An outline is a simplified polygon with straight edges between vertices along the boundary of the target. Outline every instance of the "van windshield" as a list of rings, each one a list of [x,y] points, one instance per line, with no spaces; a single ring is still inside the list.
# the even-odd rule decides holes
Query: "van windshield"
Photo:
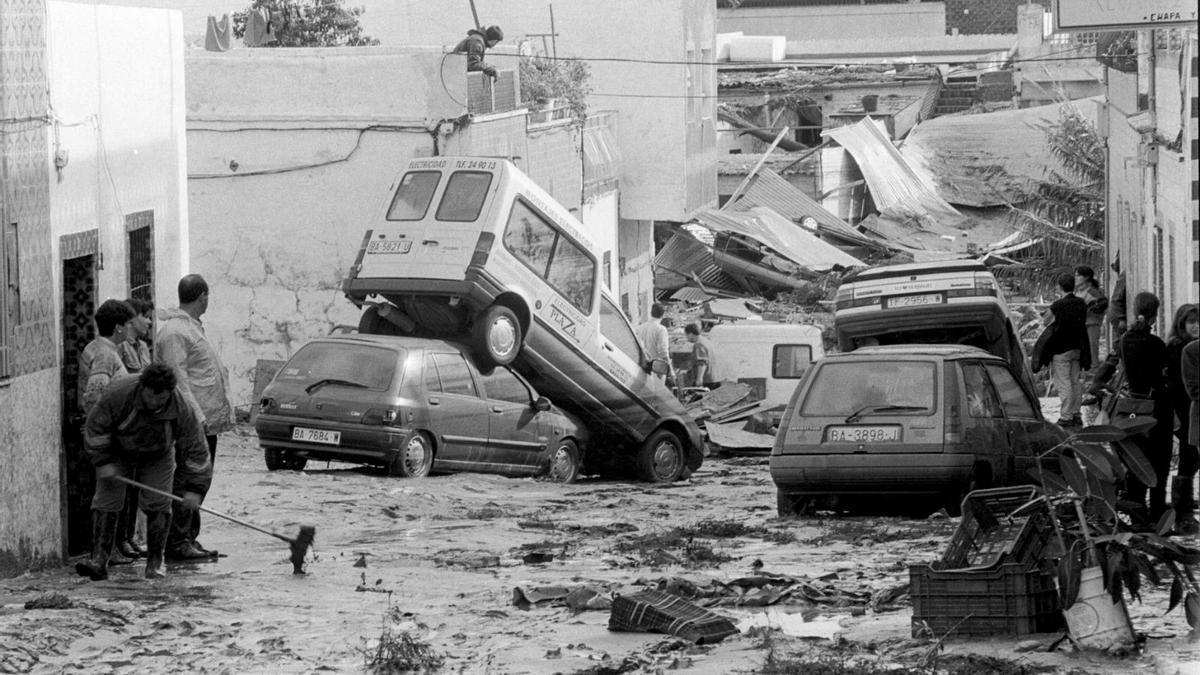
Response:
[[[925,361],[853,361],[840,363],[829,362],[820,367],[801,407],[802,414],[814,416],[845,416],[870,406],[899,406],[915,408],[904,413],[931,412],[936,404],[936,365]]]
[[[436,189],[442,173],[438,171],[413,171],[405,174],[401,180],[385,218],[390,221],[405,220],[419,220],[424,218]]]
[[[306,388],[322,382],[351,387],[382,391],[390,387],[398,364],[404,360],[404,352],[383,347],[347,343],[315,342],[302,347],[285,365],[276,376],[277,381],[299,384]]]

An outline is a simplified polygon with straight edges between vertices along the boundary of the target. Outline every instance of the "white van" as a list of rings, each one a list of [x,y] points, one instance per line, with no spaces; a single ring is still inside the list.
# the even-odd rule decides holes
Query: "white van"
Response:
[[[765,401],[772,406],[786,404],[790,399],[801,377],[814,362],[824,356],[821,330],[819,326],[761,321],[741,321],[714,326],[708,334],[708,339],[718,360],[720,378],[750,385],[753,396]]]
[[[648,364],[631,325],[601,283],[601,262],[582,224],[509,160],[477,157],[435,157],[411,160],[390,187],[380,219],[369,228],[343,287],[346,297],[364,310],[358,330],[364,333],[384,333],[469,340],[481,368],[510,364],[558,405],[582,418],[592,432],[594,452],[585,452],[584,464],[589,473],[633,465],[646,480],[666,482],[687,474],[701,465],[700,429],[651,370],[665,371],[667,363]]]

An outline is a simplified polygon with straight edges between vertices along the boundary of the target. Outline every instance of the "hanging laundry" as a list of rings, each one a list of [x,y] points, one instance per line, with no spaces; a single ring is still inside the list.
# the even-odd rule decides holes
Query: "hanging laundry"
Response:
[[[228,51],[231,47],[233,34],[231,18],[229,14],[224,14],[219,20],[212,16],[208,16],[205,43],[205,50],[210,51],[221,52]]]
[[[244,36],[246,47],[257,47],[265,45],[275,40],[274,35],[270,35],[270,13],[266,8],[261,7],[249,9]]]

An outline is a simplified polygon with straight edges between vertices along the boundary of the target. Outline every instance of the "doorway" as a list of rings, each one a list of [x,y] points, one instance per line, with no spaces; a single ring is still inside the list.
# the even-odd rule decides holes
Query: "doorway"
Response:
[[[82,434],[83,417],[78,398],[79,355],[96,334],[93,318],[96,306],[96,257],[95,252],[62,260],[63,293],[62,298],[62,390],[63,482],[65,552],[69,557],[90,551],[92,534],[91,509],[90,505],[94,489],[94,472],[84,450]]]

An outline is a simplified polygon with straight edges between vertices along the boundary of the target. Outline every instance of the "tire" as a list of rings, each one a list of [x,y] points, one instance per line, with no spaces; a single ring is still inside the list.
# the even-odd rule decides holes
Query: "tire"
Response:
[[[666,429],[659,429],[650,435],[643,444],[637,455],[637,466],[639,477],[646,482],[657,483],[669,483],[678,479],[683,474],[686,458],[683,444],[676,434]]]
[[[581,469],[581,464],[579,452],[575,443],[568,439],[563,439],[549,456],[549,465],[546,477],[549,481],[566,484],[573,483],[579,476]]]
[[[780,517],[797,517],[803,515],[807,509],[811,506],[811,500],[805,497],[785,492],[781,489],[777,489],[777,515]]]
[[[428,476],[432,468],[434,453],[432,442],[424,433],[418,432],[409,438],[403,447],[393,454],[387,466],[388,474],[392,476],[399,476],[409,478],[422,478]]]
[[[515,359],[521,348],[523,340],[521,325],[515,313],[510,309],[502,305],[491,305],[475,321],[472,334],[472,345],[481,366],[485,369],[501,365],[508,365]]]
[[[282,470],[301,471],[306,466],[307,458],[297,456],[289,451],[278,448],[264,448],[264,458],[268,471],[275,471]]]

